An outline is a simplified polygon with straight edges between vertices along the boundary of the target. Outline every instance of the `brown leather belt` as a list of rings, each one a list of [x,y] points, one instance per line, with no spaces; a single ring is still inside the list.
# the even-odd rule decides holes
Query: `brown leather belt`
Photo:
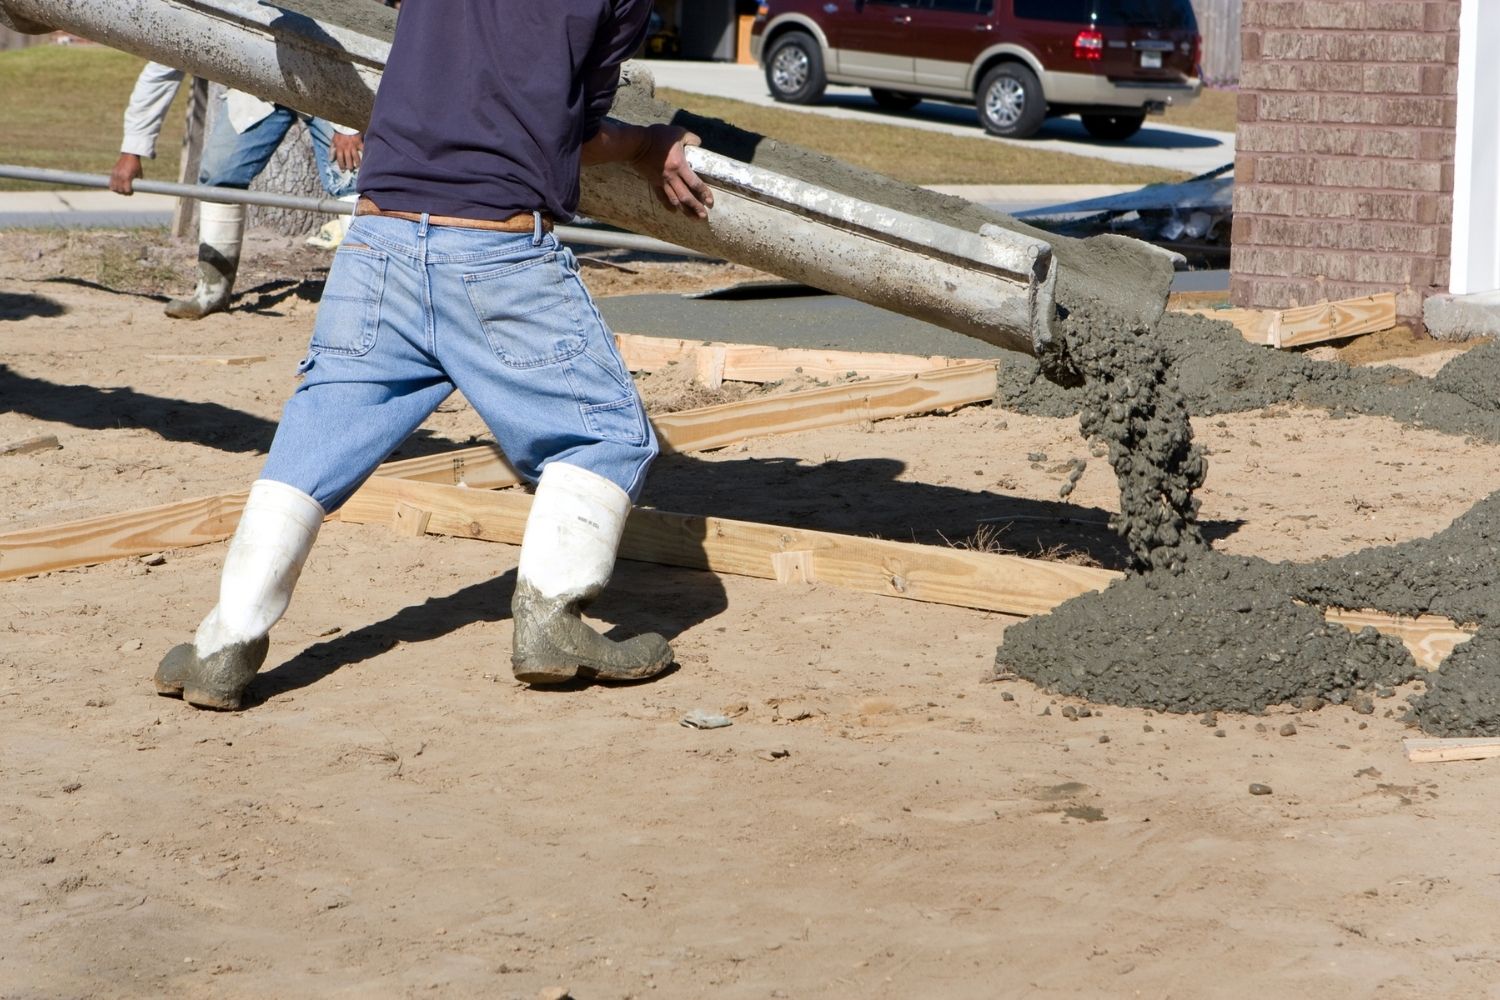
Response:
[[[427,215],[428,225],[517,233],[534,231],[535,223],[533,213],[517,213],[505,220],[490,220],[434,215]],[[370,198],[362,197],[357,202],[354,214],[358,216],[374,216],[395,218],[416,222],[422,221],[422,215],[418,213],[382,210]],[[551,231],[553,224],[551,218],[544,215],[542,219],[542,231]]]

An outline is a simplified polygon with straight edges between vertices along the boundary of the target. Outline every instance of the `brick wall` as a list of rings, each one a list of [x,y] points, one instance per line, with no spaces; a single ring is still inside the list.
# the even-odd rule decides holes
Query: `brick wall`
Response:
[[[1236,305],[1272,309],[1387,291],[1396,291],[1399,316],[1420,318],[1422,300],[1433,290],[1447,290],[1450,245],[1459,0],[1244,0],[1230,294]]]

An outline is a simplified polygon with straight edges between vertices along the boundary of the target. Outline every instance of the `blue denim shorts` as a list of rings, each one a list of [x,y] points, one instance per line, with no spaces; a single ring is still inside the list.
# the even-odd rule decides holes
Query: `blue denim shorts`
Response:
[[[637,498],[659,447],[639,396],[606,325],[580,279],[575,256],[549,233],[502,233],[367,216],[356,218],[332,263],[299,386],[287,404],[262,476],[295,486],[332,511],[457,387],[484,419],[504,453],[521,474],[534,482],[548,462],[561,460],[603,475]]]

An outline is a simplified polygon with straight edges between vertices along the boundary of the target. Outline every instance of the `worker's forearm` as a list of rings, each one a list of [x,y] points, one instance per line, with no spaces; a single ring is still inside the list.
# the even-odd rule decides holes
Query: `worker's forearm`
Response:
[[[589,166],[614,162],[637,162],[648,148],[649,134],[646,128],[622,123],[605,118],[596,134],[581,147],[582,165]]]

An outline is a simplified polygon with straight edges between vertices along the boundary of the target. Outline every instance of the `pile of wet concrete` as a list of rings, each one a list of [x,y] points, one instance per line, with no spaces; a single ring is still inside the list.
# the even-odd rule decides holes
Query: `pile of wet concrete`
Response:
[[[1486,498],[1436,536],[1311,564],[1289,564],[1197,551],[1178,563],[1178,572],[1134,573],[1099,594],[1085,595],[1006,631],[996,669],[1017,674],[1049,689],[1102,702],[1181,712],[1224,710],[1256,712],[1281,703],[1356,702],[1420,676],[1426,689],[1411,700],[1409,720],[1436,735],[1500,735],[1500,524],[1500,492]],[[1454,359],[1431,380],[1390,368],[1353,368],[1248,344],[1231,326],[1196,316],[1168,313],[1152,331],[1137,331],[1159,348],[1165,384],[1175,384],[1182,406],[1197,416],[1292,404],[1320,407],[1336,414],[1376,415],[1453,434],[1500,442],[1500,345],[1482,345]],[[1457,649],[1434,674],[1421,672],[1400,642],[1367,629],[1357,634],[1322,620],[1322,607],[1372,609],[1400,615],[1436,614],[1480,627],[1474,638]],[[1062,388],[1040,378],[1040,366],[1022,364],[1002,369],[999,402],[1022,412],[1058,416],[1079,413],[1086,433],[1099,416],[1085,389]]]
[[[1425,730],[1441,734],[1500,733],[1500,642],[1489,634],[1500,532],[1500,499],[1492,497],[1433,539],[1359,553],[1316,565],[1275,564],[1213,553],[1197,528],[1195,489],[1202,484],[1207,466],[1193,441],[1189,417],[1292,404],[1323,408],[1335,414],[1370,414],[1460,435],[1500,442],[1500,347],[1480,347],[1458,358],[1432,380],[1389,369],[1359,369],[1250,345],[1230,325],[1202,317],[1162,313],[1172,274],[1168,259],[1134,241],[1111,236],[1080,240],[1057,237],[975,204],[935,193],[657,101],[647,78],[621,87],[612,114],[636,124],[671,122],[693,130],[711,150],[837,191],[974,232],[987,223],[1049,240],[1057,263],[1058,351],[1039,362],[1002,365],[997,403],[1040,416],[1078,414],[1084,436],[1105,442],[1120,485],[1120,511],[1112,521],[1132,552],[1132,572],[1102,593],[1085,595],[1009,629],[996,663],[1049,689],[1103,702],[1180,712],[1222,710],[1258,712],[1273,704],[1362,701],[1419,675],[1402,644],[1368,629],[1357,634],[1323,620],[1321,606],[1367,608],[1402,614],[1437,613],[1482,628],[1450,657],[1412,704],[1412,719]]]

